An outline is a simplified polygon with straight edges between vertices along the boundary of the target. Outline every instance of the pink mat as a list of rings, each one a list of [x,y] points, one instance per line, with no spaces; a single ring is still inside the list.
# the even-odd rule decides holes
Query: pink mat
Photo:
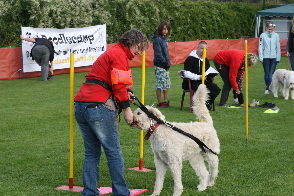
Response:
[[[78,186],[73,186],[73,188],[69,188],[69,186],[65,185],[63,185],[54,189],[61,190],[66,190],[76,192],[82,192],[83,188],[84,187]],[[110,187],[101,187],[97,189],[100,191],[100,195],[104,195],[107,194],[112,193],[112,188]],[[149,191],[146,189],[129,189],[130,193],[131,191],[131,196],[133,196],[141,194],[146,191]]]

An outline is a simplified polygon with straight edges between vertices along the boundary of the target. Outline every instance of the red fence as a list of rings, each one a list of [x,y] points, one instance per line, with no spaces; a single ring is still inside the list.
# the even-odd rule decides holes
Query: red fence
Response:
[[[24,77],[34,77],[41,76],[41,72],[32,72],[22,73],[22,56],[20,47],[6,47],[4,48],[0,48],[0,80],[12,79],[16,79]],[[191,51],[196,49],[198,44],[200,40],[199,41],[179,42],[169,42],[169,52],[172,65],[178,64],[182,64],[190,53]],[[223,39],[205,40],[208,44],[207,57],[210,61],[214,56],[219,50],[236,49],[244,50],[245,42],[245,38],[239,39]],[[258,54],[258,38],[253,38],[249,39],[246,39],[248,43],[248,52]],[[153,47],[151,42],[146,53],[146,67],[153,67]],[[140,67],[142,59],[141,55],[137,55],[134,59],[130,61],[130,67]],[[81,67],[76,67],[74,72],[85,72],[90,71],[91,65]],[[282,56],[286,56],[286,47],[287,39],[283,39],[281,42],[281,50]],[[69,73],[69,69],[61,69],[57,70],[54,70],[54,74],[62,74]],[[107,47],[110,47],[115,44],[108,44]]]

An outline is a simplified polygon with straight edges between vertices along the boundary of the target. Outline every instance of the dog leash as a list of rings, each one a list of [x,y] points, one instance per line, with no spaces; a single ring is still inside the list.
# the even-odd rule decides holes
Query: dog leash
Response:
[[[133,96],[130,97],[130,98],[135,100],[138,101],[139,105],[134,102],[132,103],[141,109],[142,111],[146,113],[148,117],[153,119],[157,121],[158,123],[163,124],[172,129],[188,137],[196,142],[202,150],[206,153],[206,149],[207,149],[211,152],[216,155],[216,153],[208,147],[201,141],[196,137],[191,134],[184,131],[178,128],[171,124],[164,121],[163,121],[154,115],[153,113],[149,112],[145,105],[144,105],[139,101],[137,97]]]

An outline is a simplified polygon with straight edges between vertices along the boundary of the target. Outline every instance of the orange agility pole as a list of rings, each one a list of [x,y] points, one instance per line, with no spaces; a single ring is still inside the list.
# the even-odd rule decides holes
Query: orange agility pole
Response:
[[[131,170],[144,171],[142,172],[152,171],[152,170],[144,168],[143,169],[144,162],[143,158],[144,150],[144,131],[142,130],[140,130],[140,144],[139,161],[139,167],[129,168]],[[145,78],[146,74],[145,67],[146,69],[145,62],[146,57],[146,53],[145,49],[142,53],[142,76],[141,99],[141,103],[144,104],[145,90]]]
[[[248,112],[249,114],[248,107],[248,44],[246,39],[245,41],[245,129],[246,137],[246,141],[248,141]]]

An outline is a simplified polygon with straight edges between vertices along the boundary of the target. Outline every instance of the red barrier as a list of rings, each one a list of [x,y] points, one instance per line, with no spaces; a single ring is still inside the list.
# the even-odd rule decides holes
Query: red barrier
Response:
[[[4,48],[0,48],[0,80],[24,78],[41,76],[41,72],[32,72],[22,73],[22,56],[20,47],[6,47]],[[246,39],[248,42],[248,52],[258,54],[258,38],[251,38],[249,39],[241,38],[239,39],[225,39],[203,40],[208,43],[207,58],[210,60],[212,60],[215,54],[220,50],[237,49],[244,50],[244,43]],[[187,58],[191,51],[196,49],[198,44],[200,40],[196,41],[180,42],[169,42],[169,52],[172,65],[180,64],[184,63],[185,59]],[[146,67],[153,67],[153,44],[149,43],[149,48],[146,52]],[[130,67],[140,67],[141,65],[142,55],[136,55],[134,59],[130,61]],[[286,56],[286,47],[287,39],[280,40],[281,48],[281,52],[282,56]],[[91,69],[91,65],[83,67],[76,67],[74,72],[87,72]],[[54,70],[54,75],[69,73],[69,68],[67,69],[62,69]],[[108,44],[106,48],[110,47],[115,44]]]

